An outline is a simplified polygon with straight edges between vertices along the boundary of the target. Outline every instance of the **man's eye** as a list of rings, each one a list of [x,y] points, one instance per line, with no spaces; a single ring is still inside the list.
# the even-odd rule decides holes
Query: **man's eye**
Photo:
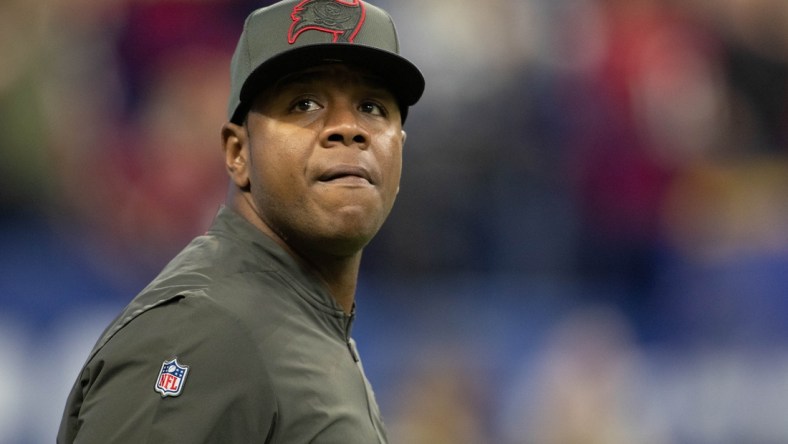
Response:
[[[306,112],[316,110],[321,107],[312,99],[304,98],[305,99],[300,99],[295,102],[292,107],[292,111]]]
[[[386,114],[384,108],[380,105],[374,102],[365,102],[361,104],[360,109],[363,112],[368,113],[379,116],[383,116]]]

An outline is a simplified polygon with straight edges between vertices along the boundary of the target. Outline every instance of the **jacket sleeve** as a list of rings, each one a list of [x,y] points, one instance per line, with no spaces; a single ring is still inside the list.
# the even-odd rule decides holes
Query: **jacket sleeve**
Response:
[[[69,398],[57,442],[94,443],[182,443],[233,443],[268,442],[276,423],[277,405],[262,357],[252,337],[235,317],[205,296],[177,297],[169,302],[141,313],[123,327],[91,357],[78,379]],[[179,365],[187,367],[181,390],[176,396],[163,396],[155,389],[163,363],[176,358]]]

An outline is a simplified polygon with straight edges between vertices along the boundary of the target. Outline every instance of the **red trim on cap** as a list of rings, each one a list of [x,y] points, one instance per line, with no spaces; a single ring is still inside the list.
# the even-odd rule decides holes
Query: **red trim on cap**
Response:
[[[347,1],[337,0],[304,0],[295,6],[291,15],[293,22],[290,27],[288,33],[288,42],[293,45],[297,40],[301,33],[307,30],[315,30],[328,33],[333,34],[333,42],[339,41],[340,37],[351,31],[353,32],[343,41],[352,43],[360,30],[364,22],[366,13],[364,3],[360,0]],[[305,13],[326,11],[324,10],[334,3],[341,9],[334,11],[344,15],[345,21],[356,19],[354,27],[343,28],[336,24],[334,28],[329,24],[321,23],[313,18],[304,16]],[[310,8],[315,8],[313,12]],[[298,25],[303,21],[305,23]]]

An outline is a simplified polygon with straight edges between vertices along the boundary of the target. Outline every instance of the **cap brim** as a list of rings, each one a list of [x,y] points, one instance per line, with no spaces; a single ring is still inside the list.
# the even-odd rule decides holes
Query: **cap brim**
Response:
[[[241,123],[255,97],[265,88],[286,75],[326,63],[339,62],[362,67],[382,78],[391,89],[403,109],[407,113],[406,107],[415,104],[423,93],[425,85],[424,77],[414,64],[397,54],[376,48],[355,44],[344,44],[331,43],[303,46],[281,53],[267,60],[253,71],[243,84],[240,94],[240,103],[234,112],[232,122]]]

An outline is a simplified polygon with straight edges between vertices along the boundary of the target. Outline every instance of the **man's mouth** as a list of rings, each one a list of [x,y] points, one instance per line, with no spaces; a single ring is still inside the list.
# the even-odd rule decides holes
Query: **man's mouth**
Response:
[[[350,183],[373,184],[369,173],[365,168],[351,165],[337,165],[326,170],[318,177],[318,181],[329,183]]]

